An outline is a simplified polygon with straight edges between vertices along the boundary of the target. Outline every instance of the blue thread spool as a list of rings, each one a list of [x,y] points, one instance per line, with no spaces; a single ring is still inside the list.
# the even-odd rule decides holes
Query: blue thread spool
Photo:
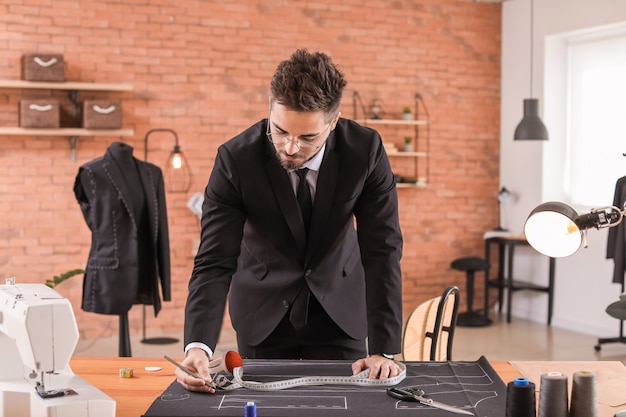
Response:
[[[507,385],[506,417],[536,417],[535,384],[529,381],[528,378],[517,378]]]
[[[257,417],[256,410],[256,404],[253,402],[247,402],[244,409],[244,417]]]

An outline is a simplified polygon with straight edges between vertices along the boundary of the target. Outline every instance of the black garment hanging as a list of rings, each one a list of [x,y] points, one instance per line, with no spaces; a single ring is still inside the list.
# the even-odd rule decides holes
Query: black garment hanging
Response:
[[[614,260],[614,269],[612,282],[624,285],[626,269],[626,222],[623,221],[615,227],[609,228],[608,233],[607,249],[606,258]],[[613,205],[623,210],[626,201],[626,176],[617,180],[614,194]]]
[[[160,284],[164,301],[169,301],[171,296],[169,240],[163,176],[160,168],[152,164],[138,160],[132,156],[132,147],[122,143],[112,143],[103,156],[81,166],[76,177],[74,192],[86,222],[92,232],[91,248],[85,272],[82,310],[102,314],[124,314],[135,304],[153,304],[155,317],[161,309]]]
[[[136,159],[132,156],[133,148],[126,144],[117,142],[110,145],[104,156],[80,166],[74,185],[74,192],[86,222],[92,233],[91,246],[83,284],[83,295],[81,307],[85,311],[103,314],[118,314],[120,319],[119,357],[131,357],[128,317],[128,312],[133,304],[153,304],[155,317],[162,307],[158,289],[160,281],[164,301],[171,301],[170,259],[165,195],[161,168]]]
[[[615,227],[609,228],[608,232],[607,253],[606,258],[614,260],[614,269],[612,282],[617,283],[621,285],[621,292],[623,296],[625,286],[626,258],[626,223],[623,221]],[[626,338],[624,335],[624,324],[623,311],[621,306],[624,300],[612,304],[607,307],[606,312],[613,317],[619,320],[619,337],[599,338],[597,343],[594,348],[596,351],[600,351],[603,344],[610,343],[626,343]],[[626,202],[626,176],[617,180],[614,194],[613,205],[617,207],[621,210]]]

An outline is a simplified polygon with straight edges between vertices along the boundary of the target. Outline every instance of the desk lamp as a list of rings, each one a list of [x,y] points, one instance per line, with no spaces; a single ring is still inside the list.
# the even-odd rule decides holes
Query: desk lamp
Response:
[[[618,225],[623,219],[624,211],[614,206],[592,209],[590,213],[580,215],[571,207],[566,204],[552,201],[541,204],[531,211],[525,223],[524,231],[529,244],[537,251],[549,257],[557,258],[569,256],[578,251],[581,246],[587,247],[587,229],[593,227],[597,229],[613,227]]]
[[[500,231],[507,231],[507,229],[502,227],[502,217],[501,213],[502,209],[502,203],[504,203],[510,199],[511,198],[511,194],[507,188],[503,186],[499,191],[497,201],[498,199],[498,226],[493,230]]]

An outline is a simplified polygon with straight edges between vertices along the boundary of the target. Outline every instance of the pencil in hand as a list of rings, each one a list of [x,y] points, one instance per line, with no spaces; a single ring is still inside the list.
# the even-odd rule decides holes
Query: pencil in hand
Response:
[[[193,372],[187,368],[177,362],[168,356],[164,354],[164,358],[173,364],[178,368],[190,376],[203,380],[206,386],[215,389],[217,388],[215,384],[214,383],[210,383],[205,380],[199,375]]]

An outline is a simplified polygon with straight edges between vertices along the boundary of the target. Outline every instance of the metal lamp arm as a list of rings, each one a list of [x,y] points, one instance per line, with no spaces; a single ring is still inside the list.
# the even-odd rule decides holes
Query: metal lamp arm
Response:
[[[175,147],[179,149],[180,149],[178,139],[177,133],[174,130],[166,128],[156,128],[149,130],[146,134],[144,140],[144,160],[147,160],[148,152],[148,141],[150,134],[157,132],[166,132],[170,133],[174,136],[175,140]]]
[[[597,229],[608,228],[616,226],[623,221],[624,211],[615,206],[601,207],[603,208],[592,209],[590,213],[578,216],[575,220],[576,225],[582,230],[594,227]]]

